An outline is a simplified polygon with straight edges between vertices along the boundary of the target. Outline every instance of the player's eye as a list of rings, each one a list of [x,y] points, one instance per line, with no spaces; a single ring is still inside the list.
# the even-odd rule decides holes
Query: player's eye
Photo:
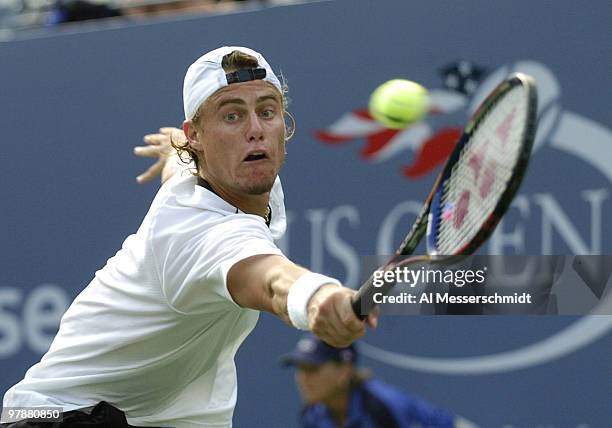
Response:
[[[276,112],[274,111],[276,110],[272,109],[268,108],[269,109],[265,109],[261,112],[261,116],[265,119],[270,119],[274,117]]]
[[[230,112],[230,113],[225,114],[224,119],[229,122],[234,122],[238,120],[239,118],[239,117],[238,113],[234,112]]]

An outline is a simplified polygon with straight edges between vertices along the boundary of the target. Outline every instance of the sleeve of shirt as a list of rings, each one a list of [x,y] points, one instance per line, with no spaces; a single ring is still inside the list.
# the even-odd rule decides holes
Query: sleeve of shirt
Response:
[[[237,307],[227,288],[227,275],[231,267],[238,262],[252,256],[267,254],[283,255],[281,251],[274,243],[271,233],[263,222],[251,215],[238,214],[225,217],[207,227],[202,227],[173,237],[158,259],[158,265],[164,294],[170,306],[181,313],[204,313],[227,309],[227,303]]]

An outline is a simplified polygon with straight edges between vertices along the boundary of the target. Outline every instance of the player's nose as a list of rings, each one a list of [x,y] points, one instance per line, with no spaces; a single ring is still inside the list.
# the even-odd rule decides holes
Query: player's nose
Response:
[[[264,129],[261,122],[261,118],[259,116],[256,112],[250,112],[248,117],[247,128],[246,133],[247,131],[247,140],[250,142],[260,141],[264,139]]]

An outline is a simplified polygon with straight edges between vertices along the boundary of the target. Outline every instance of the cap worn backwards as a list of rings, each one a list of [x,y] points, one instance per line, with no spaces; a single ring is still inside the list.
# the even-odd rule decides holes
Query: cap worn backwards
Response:
[[[233,47],[222,47],[209,52],[197,59],[188,69],[185,76],[183,90],[183,98],[185,118],[189,120],[193,118],[201,105],[216,91],[230,84],[260,79],[272,83],[282,94],[282,86],[269,64],[261,54],[249,48],[231,46]],[[236,50],[250,55],[256,58],[260,68],[248,70],[240,70],[236,72],[227,74],[222,67],[222,61],[224,56]]]

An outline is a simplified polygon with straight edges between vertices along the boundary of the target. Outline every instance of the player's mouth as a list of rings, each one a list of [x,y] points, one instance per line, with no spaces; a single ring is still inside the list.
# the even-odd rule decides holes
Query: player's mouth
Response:
[[[268,159],[268,156],[266,152],[262,151],[253,151],[246,156],[243,161],[246,162],[255,162],[263,160]]]

